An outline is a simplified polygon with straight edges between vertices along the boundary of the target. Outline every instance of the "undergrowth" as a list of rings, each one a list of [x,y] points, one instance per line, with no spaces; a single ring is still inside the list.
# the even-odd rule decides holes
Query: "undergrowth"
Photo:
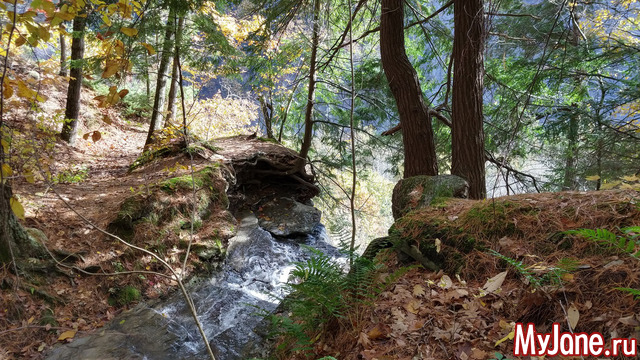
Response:
[[[526,265],[522,262],[504,255],[494,250],[488,251],[493,255],[499,258],[515,268],[520,275],[525,278],[526,282],[535,288],[539,288],[546,285],[557,286],[561,286],[563,275],[570,273],[576,270],[579,264],[576,260],[567,258],[561,259],[557,266],[545,267],[540,265],[532,266]],[[539,273],[533,269],[543,271]]]
[[[576,235],[593,242],[603,247],[614,250],[622,254],[626,254],[635,259],[640,261],[640,227],[636,226],[619,228],[624,235],[618,235],[606,229],[580,229],[568,231],[565,233]],[[615,289],[625,292],[633,296],[636,300],[640,300],[640,289],[617,287]]]
[[[318,353],[314,347],[320,339],[325,338],[327,331],[335,332],[341,329],[354,334],[360,334],[361,318],[365,308],[372,305],[374,300],[391,284],[412,268],[401,268],[381,281],[378,276],[385,270],[385,266],[378,262],[354,255],[355,259],[351,271],[346,272],[338,261],[315,249],[309,248],[312,253],[311,258],[305,262],[297,263],[287,286],[291,292],[282,302],[283,314],[267,314],[272,327],[271,335],[279,340],[275,355],[296,353],[309,358]]]

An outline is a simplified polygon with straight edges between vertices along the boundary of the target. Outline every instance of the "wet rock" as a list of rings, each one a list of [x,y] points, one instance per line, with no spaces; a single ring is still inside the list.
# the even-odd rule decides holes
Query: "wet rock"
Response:
[[[392,198],[392,210],[394,219],[398,219],[410,211],[433,205],[439,198],[467,198],[469,185],[465,180],[460,177],[453,175],[440,175],[438,176],[417,176],[403,179],[398,182],[394,188]]]
[[[310,234],[320,222],[321,216],[321,212],[312,206],[306,205],[289,198],[282,197],[269,202],[262,206],[258,213],[258,219],[260,227],[274,235],[280,237],[294,237],[299,235]]]
[[[169,331],[168,322],[162,315],[142,303],[135,308],[120,315],[117,322],[112,322],[104,328],[98,330],[91,335],[74,339],[71,343],[54,348],[46,358],[50,360],[83,359],[155,359],[161,360],[168,359],[185,358],[183,353],[175,346],[181,342],[177,335]]]

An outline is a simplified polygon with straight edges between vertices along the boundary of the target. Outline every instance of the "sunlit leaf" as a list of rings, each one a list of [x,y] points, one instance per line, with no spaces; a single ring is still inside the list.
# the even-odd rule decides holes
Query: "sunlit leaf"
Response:
[[[133,37],[137,35],[138,33],[138,29],[125,27],[121,27],[121,32],[130,37]]]
[[[25,211],[22,205],[14,195],[13,197],[11,197],[9,201],[10,205],[10,207],[17,218],[21,220],[24,220],[25,216]]]
[[[112,76],[117,73],[120,68],[120,64],[116,61],[107,61],[106,67],[102,75],[102,78],[108,78]]]
[[[63,341],[69,339],[73,339],[75,336],[77,331],[75,330],[69,330],[64,332],[59,336],[58,341]]]
[[[8,164],[4,163],[6,164],[2,164],[2,168],[1,169],[3,178],[10,177],[13,173],[12,169],[11,168]]]
[[[587,175],[586,180],[591,181],[596,181],[600,179],[600,176],[596,175],[592,175],[594,176],[588,176]]]
[[[148,51],[148,55],[152,55],[156,54],[156,52],[152,45],[151,45],[147,43],[142,42],[141,45],[143,45],[146,49]]]
[[[23,174],[24,177],[27,182],[32,184],[35,183],[35,178],[34,174],[30,171],[25,171]]]

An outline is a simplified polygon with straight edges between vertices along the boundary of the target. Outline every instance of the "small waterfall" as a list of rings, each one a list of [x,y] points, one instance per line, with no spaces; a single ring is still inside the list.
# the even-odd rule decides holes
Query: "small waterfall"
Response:
[[[260,340],[254,329],[262,319],[255,314],[260,309],[267,311],[275,310],[281,298],[285,296],[285,286],[295,262],[306,261],[310,255],[298,241],[274,239],[270,233],[259,227],[255,215],[249,214],[243,217],[237,235],[230,240],[227,257],[223,269],[209,280],[191,291],[192,296],[207,335],[213,346],[220,360],[241,359],[246,345]],[[172,327],[189,336],[179,346],[181,351],[204,354],[204,346],[190,314],[182,298],[177,298],[159,310],[166,318],[171,319]],[[316,248],[336,258],[342,256],[333,246],[329,245],[324,227],[320,224],[312,234],[307,236],[302,243]]]
[[[254,330],[264,321],[257,313],[261,311],[271,312],[277,308],[281,298],[286,295],[286,284],[295,263],[309,259],[311,254],[302,244],[315,248],[339,260],[346,262],[342,254],[330,244],[324,226],[318,225],[311,234],[298,239],[276,239],[268,232],[259,227],[256,216],[248,212],[242,216],[237,235],[230,239],[227,258],[221,270],[207,280],[189,289],[201,322],[216,354],[217,360],[245,359],[247,349],[254,347],[263,341]],[[205,347],[182,295],[177,293],[170,298],[150,308],[145,303],[117,317],[103,329],[89,336],[76,339],[70,344],[54,349],[47,359],[79,359],[102,358],[163,360],[168,359],[207,359]]]

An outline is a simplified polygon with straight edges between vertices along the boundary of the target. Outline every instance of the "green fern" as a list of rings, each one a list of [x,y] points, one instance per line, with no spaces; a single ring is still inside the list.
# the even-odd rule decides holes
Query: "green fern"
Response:
[[[566,233],[580,236],[588,240],[598,244],[614,248],[623,253],[627,254],[633,258],[640,260],[640,251],[638,248],[640,237],[640,227],[638,226],[621,228],[620,231],[626,235],[624,236],[619,236],[608,230],[604,229],[582,229],[567,231]],[[636,300],[640,300],[640,289],[626,288],[617,287],[616,290],[627,292],[633,296]]]
[[[501,254],[498,252],[493,250],[489,250],[490,253],[506,262],[517,270],[533,287],[538,288],[545,285],[562,286],[562,275],[575,271],[578,267],[579,263],[574,259],[565,258],[561,259],[557,266],[549,268],[549,271],[541,275],[539,275],[530,270],[522,261],[518,261],[514,259]]]
[[[640,289],[626,288],[617,287],[614,289],[621,291],[626,292],[632,295],[636,300],[640,300]]]
[[[640,250],[637,250],[640,227],[633,226],[620,229],[627,236],[620,236],[606,229],[581,229],[566,231],[567,234],[577,235],[598,244],[614,248],[621,252],[626,253],[635,258],[640,260]]]
[[[330,257],[313,248],[307,248],[313,255],[305,262],[296,263],[289,283],[290,295],[285,298],[282,304],[287,316],[269,315],[273,330],[271,334],[282,339],[278,351],[297,351],[311,356],[314,344],[320,331],[329,323],[351,316],[354,308],[371,305],[372,301],[391,284],[411,268],[400,269],[387,276],[384,281],[378,281],[377,274],[382,270],[382,266],[372,260],[360,257],[355,254],[343,249],[346,256],[353,257],[354,261],[350,272],[345,272],[342,266]]]

